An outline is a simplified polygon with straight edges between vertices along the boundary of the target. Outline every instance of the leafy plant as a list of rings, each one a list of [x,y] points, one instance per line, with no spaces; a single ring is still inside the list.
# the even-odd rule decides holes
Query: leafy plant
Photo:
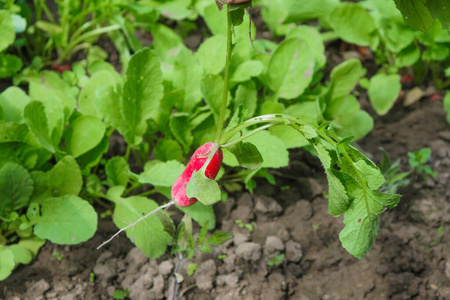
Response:
[[[423,148],[418,151],[412,152],[408,152],[409,162],[410,165],[413,170],[419,174],[423,174],[426,178],[431,177],[435,177],[437,176],[437,172],[432,170],[430,165],[428,164],[431,160],[431,149],[429,148]]]
[[[222,200],[221,177],[227,190],[241,188],[241,182],[250,190],[255,187],[254,176],[264,177],[273,184],[275,179],[266,170],[286,166],[289,161],[288,149],[306,147],[317,154],[324,167],[329,183],[329,211],[334,217],[344,213],[345,228],[340,235],[343,246],[354,256],[362,258],[376,241],[378,217],[386,207],[394,207],[400,199],[400,195],[379,193],[384,179],[378,167],[351,145],[352,140],[366,135],[373,128],[373,120],[360,106],[353,90],[366,72],[359,60],[352,59],[334,67],[327,81],[322,80],[326,61],[321,35],[316,27],[291,24],[306,15],[288,16],[300,11],[274,7],[272,2],[263,1],[263,15],[272,30],[287,36],[279,45],[267,40],[254,41],[255,48],[274,53],[270,57],[256,52],[248,41],[249,22],[243,5],[228,5],[222,14],[211,1],[170,1],[152,4],[111,2],[105,1],[84,3],[94,18],[73,33],[73,25],[86,21],[86,12],[60,2],[61,16],[69,19],[68,28],[52,31],[59,23],[51,20],[26,27],[41,31],[41,38],[49,42],[46,55],[55,49],[61,59],[69,58],[76,50],[78,41],[89,50],[86,60],[73,63],[70,71],[58,72],[43,69],[37,58],[14,79],[14,84],[28,84],[28,93],[17,87],[10,87],[0,94],[0,191],[5,198],[0,204],[0,279],[6,278],[17,265],[29,263],[47,239],[58,244],[76,244],[88,240],[96,232],[97,218],[93,205],[106,207],[102,217],[110,215],[118,228],[151,258],[158,258],[170,248],[180,259],[192,258],[197,251],[211,252],[211,248],[232,238],[230,233],[214,231],[207,239],[207,231],[215,229],[215,217],[212,205]],[[194,205],[186,207],[174,206],[185,214],[180,224],[175,224],[163,209],[173,205],[171,189],[185,169],[185,158],[201,145],[211,141],[223,151],[223,166],[215,179],[204,172],[215,151],[205,152],[206,162],[186,182],[186,197],[199,199]],[[186,23],[180,23],[174,30],[156,21],[162,14],[180,21],[201,16],[212,34],[193,52],[183,44],[181,32]],[[121,55],[124,70],[121,76],[93,44],[98,33],[106,28]],[[113,133],[122,136],[127,149],[108,160],[103,159]],[[134,26],[148,29],[153,38],[152,47],[141,49],[132,36]],[[0,28],[11,35],[11,6],[1,12],[7,26]],[[324,8],[310,1],[309,9],[331,13],[335,3]],[[193,239],[192,220],[202,225],[197,239]],[[167,198],[168,203],[159,203],[148,197],[157,193]],[[273,17],[285,13],[288,23],[273,22]],[[13,37],[5,40],[3,51],[14,42]],[[137,22],[132,27],[126,19],[132,15]],[[40,3],[42,11],[47,14],[45,4]],[[123,4],[127,10],[116,14]],[[266,13],[269,6],[274,15]],[[132,56],[128,47],[136,51]]]
[[[197,263],[191,263],[193,264],[189,264],[188,267],[187,274],[191,276],[194,274],[197,268]]]
[[[114,291],[113,296],[114,299],[124,299],[128,297],[130,293],[131,292],[127,289],[123,290],[118,290]]]
[[[235,220],[235,223],[241,228],[245,228],[250,231],[252,231],[256,228],[257,224],[254,222],[249,223],[245,223],[241,220],[237,219],[239,220]]]
[[[402,187],[408,186],[410,182],[407,178],[412,172],[399,172],[401,165],[400,167],[401,160],[399,159],[392,163],[388,154],[385,149],[381,148],[381,150],[383,153],[383,158],[380,165],[380,170],[386,180],[382,186],[380,190],[383,192],[392,193],[396,193],[399,188]]]
[[[280,255],[272,257],[268,262],[268,265],[271,266],[276,266],[280,265],[283,261],[284,257],[284,254],[280,254]]]

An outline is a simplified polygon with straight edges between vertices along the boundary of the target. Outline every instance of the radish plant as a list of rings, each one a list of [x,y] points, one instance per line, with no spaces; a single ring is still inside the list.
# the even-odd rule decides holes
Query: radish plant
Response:
[[[216,91],[210,99],[206,93],[205,99],[212,109],[217,128],[214,135],[214,143],[206,144],[214,148],[209,154],[205,163],[201,162],[191,174],[193,166],[189,164],[172,186],[172,202],[184,206],[198,200],[202,204],[208,207],[221,200],[220,186],[213,179],[217,170],[213,171],[214,175],[204,173],[210,168],[220,165],[216,150],[217,146],[230,153],[242,168],[257,169],[264,163],[264,156],[252,141],[261,138],[267,134],[269,129],[282,126],[289,128],[298,134],[314,149],[324,168],[329,184],[329,213],[335,217],[345,213],[344,222],[345,226],[340,235],[341,243],[354,257],[363,258],[376,240],[379,215],[387,208],[394,208],[400,199],[400,195],[377,192],[385,180],[378,167],[350,144],[353,137],[341,138],[336,132],[330,122],[316,120],[307,116],[294,116],[283,113],[269,113],[246,119],[246,110],[243,104],[237,105],[235,111],[226,128],[224,126],[228,104],[232,50],[233,28],[241,24],[246,4],[228,4],[226,9],[227,23],[226,55],[224,77],[206,78],[206,80],[220,81],[223,85],[221,94]],[[336,85],[328,93],[343,93],[342,87]],[[138,176],[142,181],[150,178],[151,174]],[[294,43],[300,38],[294,37],[285,43]],[[191,161],[196,163],[199,155],[195,153]],[[308,75],[309,68],[301,71]],[[129,71],[134,72],[131,61]],[[283,97],[286,92],[282,92],[278,97]],[[125,226],[128,233],[131,226]],[[201,146],[198,151],[204,151]],[[191,202],[185,200],[196,199]],[[349,88],[344,86],[344,91]]]
[[[159,258],[170,247],[178,255],[189,258],[195,250],[204,251],[232,237],[220,232],[207,236],[207,230],[214,230],[216,222],[213,205],[244,185],[251,191],[256,183],[251,179],[258,175],[274,183],[266,169],[284,167],[289,163],[289,149],[306,147],[321,159],[330,186],[329,211],[334,217],[345,213],[345,227],[340,235],[344,248],[357,257],[363,257],[375,241],[378,218],[382,211],[397,204],[399,196],[377,192],[384,180],[377,167],[349,143],[364,136],[373,128],[373,120],[360,106],[352,91],[366,72],[359,60],[352,59],[335,66],[326,82],[322,78],[326,60],[320,34],[316,28],[304,25],[292,26],[280,45],[268,40],[253,41],[256,52],[248,40],[249,30],[255,32],[248,18],[244,18],[247,1],[225,1],[221,12],[211,0],[182,5],[183,9],[163,5],[149,9],[136,4],[128,7],[140,26],[152,32],[153,46],[146,48],[131,43],[136,51],[131,57],[118,36],[114,39],[125,64],[121,74],[105,60],[106,56],[89,48],[86,60],[73,63],[70,70],[43,70],[37,59],[12,79],[15,84],[28,84],[28,92],[14,86],[0,93],[0,192],[4,197],[0,204],[0,279],[4,279],[20,264],[29,263],[46,240],[59,244],[78,244],[92,237],[97,229],[97,215],[93,207],[104,207],[116,225],[150,258]],[[201,16],[212,34],[202,42],[195,53],[187,48],[177,31],[157,22],[157,17],[168,13],[174,20],[183,20],[189,16]],[[1,12],[7,26],[0,26],[0,32],[9,31],[11,38],[4,41],[2,51],[13,42],[11,12]],[[115,157],[104,156],[114,144],[111,135],[124,137],[125,150],[114,151]],[[172,206],[186,214],[181,224],[175,226],[165,209]],[[193,241],[191,219],[202,225],[200,237]],[[150,198],[157,193],[169,200],[164,204]],[[142,20],[150,15],[156,16],[148,24]],[[184,158],[194,152],[187,165]]]

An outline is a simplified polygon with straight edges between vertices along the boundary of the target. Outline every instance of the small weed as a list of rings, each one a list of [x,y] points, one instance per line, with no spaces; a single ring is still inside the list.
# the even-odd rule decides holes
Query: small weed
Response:
[[[227,258],[227,255],[225,254],[220,254],[220,256],[219,254],[217,258],[221,260],[223,260]]]
[[[95,280],[95,276],[94,272],[91,272],[89,278],[89,280],[92,284]]]
[[[434,241],[427,245],[430,248],[434,246],[439,243],[443,235],[443,226],[441,226],[438,228],[438,232]]]
[[[188,267],[187,274],[191,276],[194,274],[197,268],[197,264],[195,263],[191,263],[193,264],[189,264]]]
[[[409,162],[409,163],[411,167],[416,173],[425,175],[424,176],[426,180],[429,177],[435,177],[437,176],[437,172],[432,170],[430,165],[429,164],[432,160],[431,153],[431,149],[429,148],[423,148],[418,151],[412,152],[408,152]]]
[[[240,221],[239,219],[234,222],[241,228],[245,228],[252,232],[257,226],[256,222],[246,223],[244,223],[241,219]]]
[[[129,296],[130,293],[128,288],[124,290],[116,290],[113,295],[113,298],[116,299],[124,299]]]
[[[268,262],[268,265],[271,266],[277,266],[281,264],[284,258],[284,254],[280,254],[280,255],[272,257]]]
[[[61,261],[63,257],[63,254],[59,253],[55,248],[52,253],[52,256],[50,257],[50,261],[54,261],[55,260]]]

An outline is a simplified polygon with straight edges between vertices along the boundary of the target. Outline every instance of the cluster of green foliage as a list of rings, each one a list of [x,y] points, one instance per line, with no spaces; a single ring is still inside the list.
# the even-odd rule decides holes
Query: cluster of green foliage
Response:
[[[139,1],[104,1],[57,2],[59,18],[50,17],[45,2],[36,0],[34,25],[26,15],[27,7],[23,2],[0,1],[0,51],[0,77],[14,77],[14,83],[27,85],[27,92],[14,85],[0,94],[0,218],[0,279],[6,278],[17,265],[29,263],[46,240],[60,244],[75,244],[88,240],[96,232],[97,218],[94,205],[107,206],[118,228],[123,228],[161,205],[147,196],[158,193],[170,200],[171,186],[185,168],[183,163],[192,150],[216,138],[216,129],[223,126],[222,114],[229,125],[221,134],[225,167],[219,174],[221,185],[229,192],[246,187],[250,190],[255,186],[254,176],[260,176],[275,182],[266,169],[288,166],[288,149],[304,147],[317,154],[323,165],[330,185],[329,210],[334,217],[344,213],[345,228],[340,235],[343,245],[354,257],[363,258],[375,241],[379,216],[386,207],[393,207],[399,202],[399,195],[378,192],[385,180],[378,167],[351,145],[351,141],[365,136],[373,128],[373,120],[359,105],[353,89],[367,73],[358,59],[350,59],[335,67],[324,81],[326,59],[323,41],[332,35],[348,42],[372,48],[376,52],[385,53],[392,68],[384,68],[368,82],[369,95],[375,109],[382,115],[388,111],[400,88],[398,69],[415,64],[427,57],[431,60],[446,47],[448,41],[439,27],[420,36],[405,25],[390,1],[363,1],[357,4],[334,0],[318,1],[282,1],[283,5],[267,0],[254,1],[262,7],[262,15],[273,35],[285,38],[279,44],[269,40],[255,40],[255,47],[271,56],[255,52],[248,39],[249,29],[254,30],[242,6],[230,13],[218,10],[214,2],[207,0]],[[191,257],[197,250],[204,251],[231,238],[230,234],[217,232],[206,238],[207,230],[215,229],[215,215],[211,205],[226,197],[226,193],[200,175],[195,175],[187,190],[198,196],[199,202],[188,208],[180,208],[186,215],[177,227],[166,212],[160,211],[126,230],[126,234],[148,257],[157,258],[170,246],[173,252]],[[120,55],[122,70],[121,74],[107,61],[107,53],[93,45],[100,33],[107,33]],[[197,27],[195,20],[201,16],[207,27],[203,41],[195,52],[186,47],[184,38]],[[127,144],[126,153],[105,160],[111,137],[116,131]],[[87,50],[86,59],[71,63],[70,69],[61,73],[45,69],[54,62],[61,64],[83,48]],[[139,28],[151,33],[152,47],[144,47],[134,34]],[[191,218],[203,226],[198,239],[193,240]],[[228,14],[232,15],[234,44],[231,51],[230,28],[226,27]],[[320,27],[297,24],[314,18],[320,18]],[[177,22],[172,28],[159,21],[169,18]],[[417,40],[428,47],[420,54]],[[40,16],[42,10],[48,16],[45,22]],[[223,105],[224,85],[227,102]]]
[[[273,35],[280,36],[288,35],[296,26],[297,22],[318,19],[324,40],[339,38],[347,43],[370,48],[375,55],[377,63],[380,67],[375,75],[368,79],[364,78],[360,83],[361,87],[367,89],[370,101],[376,112],[380,115],[384,115],[392,108],[402,87],[400,74],[403,68],[413,67],[416,83],[422,83],[430,72],[435,88],[439,90],[444,90],[450,86],[450,36],[448,31],[450,22],[449,6],[443,1],[431,1],[417,0],[412,1],[392,0],[361,0],[356,3],[337,0],[298,1],[286,0],[275,2],[268,0],[260,0],[262,7],[262,13]]]

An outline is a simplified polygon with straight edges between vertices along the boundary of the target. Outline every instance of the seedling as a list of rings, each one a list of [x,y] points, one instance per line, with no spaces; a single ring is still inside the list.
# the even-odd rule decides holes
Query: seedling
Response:
[[[94,272],[90,272],[89,281],[92,283],[94,283],[95,279],[95,273]]]
[[[225,254],[221,254],[217,256],[218,259],[223,260],[227,258],[227,255]]]
[[[257,226],[256,222],[252,221],[251,223],[245,223],[241,220],[237,219],[239,220],[235,220],[235,223],[241,228],[245,228],[249,230],[249,231],[253,231],[256,227]]]
[[[197,263],[192,263],[188,265],[187,275],[188,274],[190,276],[192,276],[195,272],[197,268]]]
[[[52,261],[56,260],[61,261],[64,255],[60,253],[60,252],[55,249],[54,249],[52,253],[52,256],[50,257],[50,261]]]
[[[432,170],[430,165],[429,164],[432,160],[431,153],[431,149],[429,148],[423,148],[418,151],[412,152],[408,152],[409,162],[409,163],[411,167],[416,173],[421,174],[427,179],[429,177],[435,177],[437,176],[437,172]]]
[[[430,248],[434,246],[439,243],[443,235],[443,226],[440,226],[438,229],[438,230],[435,240],[426,246],[428,246]]]
[[[280,254],[280,255],[272,257],[268,262],[268,265],[271,266],[276,266],[280,265],[283,261],[285,255],[284,254]]]
[[[385,177],[386,181],[382,186],[380,190],[383,192],[392,193],[397,193],[398,188],[407,186],[411,182],[407,178],[410,174],[410,172],[399,172],[400,168],[400,162],[401,164],[400,158],[393,163],[392,164],[388,154],[382,147],[381,150],[383,153],[383,159],[380,165],[380,170],[384,177]]]
[[[116,290],[113,295],[113,298],[116,299],[124,299],[129,296],[130,292],[128,288],[124,290]]]

